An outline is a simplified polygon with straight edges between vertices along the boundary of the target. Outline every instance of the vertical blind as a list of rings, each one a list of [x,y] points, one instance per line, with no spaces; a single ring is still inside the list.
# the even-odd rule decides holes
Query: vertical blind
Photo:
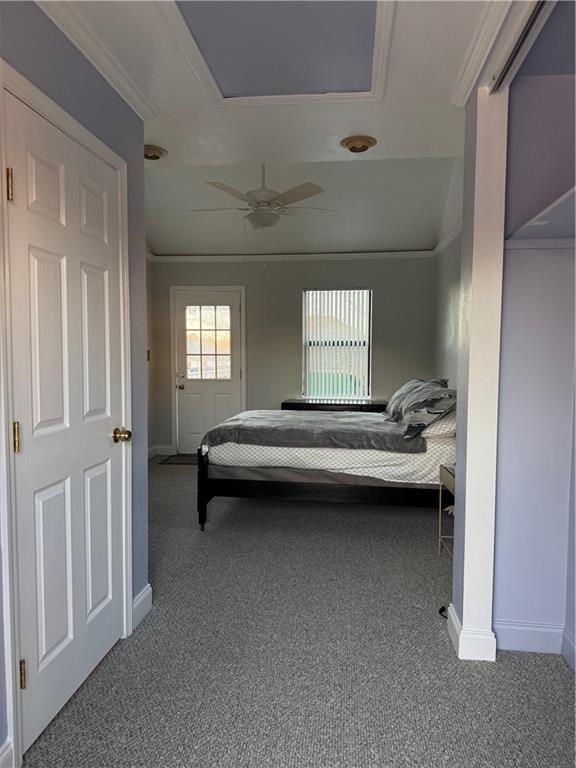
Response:
[[[303,295],[303,393],[306,398],[362,399],[370,397],[371,324],[372,296],[371,290],[306,290]]]

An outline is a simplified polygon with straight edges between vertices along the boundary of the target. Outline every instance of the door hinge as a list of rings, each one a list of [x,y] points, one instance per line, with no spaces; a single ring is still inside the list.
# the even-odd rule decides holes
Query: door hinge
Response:
[[[14,195],[13,172],[13,168],[9,167],[6,170],[6,193],[8,201],[13,201]]]
[[[14,421],[12,426],[13,440],[13,450],[16,454],[20,452],[20,421]]]
[[[20,687],[23,690],[27,688],[27,679],[26,660],[21,659],[19,663],[19,667]]]

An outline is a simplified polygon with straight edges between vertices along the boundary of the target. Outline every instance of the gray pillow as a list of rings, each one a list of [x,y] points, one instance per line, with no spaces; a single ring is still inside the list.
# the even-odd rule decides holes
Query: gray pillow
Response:
[[[412,379],[405,383],[400,388],[396,390],[389,400],[386,411],[391,421],[400,421],[403,416],[403,411],[405,402],[424,386],[428,385],[446,388],[448,383],[448,379],[432,379],[427,381],[420,379]]]
[[[403,435],[405,439],[410,439],[421,433],[425,428],[441,418],[457,406],[457,394],[455,390],[440,386],[425,386],[408,395],[410,402],[405,402],[402,418],[404,428]]]
[[[404,398],[405,397],[424,383],[422,379],[412,379],[407,382],[397,389],[389,399],[386,409],[386,412],[389,416],[391,420],[400,420],[401,416],[401,405]]]
[[[405,417],[408,413],[432,408],[441,400],[446,398],[455,402],[456,398],[456,390],[448,389],[444,380],[431,380],[421,384],[418,388],[406,394],[400,403],[401,418]]]

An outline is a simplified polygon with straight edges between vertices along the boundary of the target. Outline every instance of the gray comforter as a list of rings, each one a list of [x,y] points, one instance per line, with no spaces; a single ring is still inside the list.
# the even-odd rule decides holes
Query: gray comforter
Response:
[[[364,449],[410,454],[426,452],[426,441],[419,435],[407,441],[403,436],[405,424],[390,421],[384,413],[258,410],[243,412],[229,419],[208,432],[201,444],[211,447],[229,443],[260,445],[275,447],[302,447]]]

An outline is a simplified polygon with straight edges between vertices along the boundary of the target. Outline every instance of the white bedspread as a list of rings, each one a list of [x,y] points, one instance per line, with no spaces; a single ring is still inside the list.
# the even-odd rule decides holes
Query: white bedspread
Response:
[[[431,437],[426,440],[427,448],[426,453],[412,454],[401,454],[373,450],[317,448],[272,447],[231,443],[227,443],[209,449],[209,461],[213,464],[226,466],[261,467],[283,467],[322,470],[371,477],[390,482],[430,484],[438,483],[440,464],[455,464],[455,441],[453,437]]]

